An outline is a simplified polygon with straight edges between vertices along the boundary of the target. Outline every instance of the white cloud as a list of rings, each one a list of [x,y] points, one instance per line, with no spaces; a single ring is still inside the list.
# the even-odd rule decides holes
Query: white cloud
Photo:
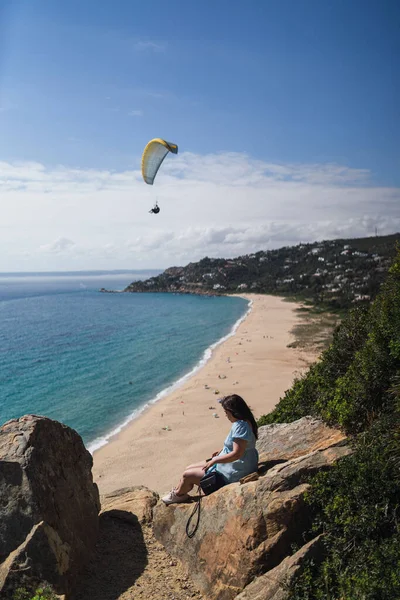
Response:
[[[139,117],[143,116],[143,111],[141,110],[132,110],[127,114],[130,116]]]
[[[61,237],[48,244],[41,245],[39,249],[41,251],[44,253],[56,254],[68,252],[75,246],[75,242],[63,237]]]
[[[196,261],[206,255],[230,257],[259,250],[328,238],[374,235],[376,226],[380,235],[400,231],[400,189],[373,185],[369,171],[335,164],[274,164],[253,159],[245,154],[233,153],[202,155],[185,153],[165,159],[154,186],[145,186],[139,170],[121,171],[70,168],[65,166],[48,167],[36,162],[12,163],[0,162],[0,196],[2,200],[2,217],[0,223],[0,271],[23,270],[164,267]],[[161,208],[159,216],[147,213],[157,198]]]
[[[165,51],[167,47],[166,43],[162,42],[157,42],[149,40],[140,40],[135,43],[135,49],[139,51],[165,52]]]

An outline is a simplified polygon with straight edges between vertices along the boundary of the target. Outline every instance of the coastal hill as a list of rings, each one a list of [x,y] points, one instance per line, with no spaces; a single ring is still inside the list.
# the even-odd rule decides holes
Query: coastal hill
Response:
[[[295,296],[300,299],[309,299],[315,303],[326,305],[329,309],[347,309],[359,303],[367,303],[376,296],[395,254],[396,242],[400,241],[400,232],[392,235],[350,239],[340,239],[303,244],[273,250],[261,251],[231,259],[205,257],[198,262],[169,268],[159,275],[146,280],[133,282],[123,291],[128,292],[160,292],[210,294],[227,294],[243,292],[274,294],[282,296]]]

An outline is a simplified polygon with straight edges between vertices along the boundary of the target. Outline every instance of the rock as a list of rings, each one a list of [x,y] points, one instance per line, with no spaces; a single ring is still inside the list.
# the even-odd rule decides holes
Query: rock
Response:
[[[51,584],[57,593],[66,594],[82,567],[89,558],[96,542],[98,530],[98,514],[100,507],[98,490],[92,479],[92,457],[85,448],[81,438],[74,430],[48,418],[30,415],[7,422],[0,430],[0,597],[12,598],[14,588],[32,583],[45,581]]]
[[[124,488],[101,497],[101,504],[102,508],[101,513],[113,517],[118,518],[135,523],[139,522],[140,524],[151,523],[153,516],[153,507],[156,505],[159,498],[158,494],[150,490],[144,486],[132,486],[134,487]]]
[[[289,490],[303,481],[308,480],[319,471],[328,469],[339,459],[351,453],[350,448],[344,444],[318,451],[318,450],[282,463],[277,464],[267,471],[265,475],[260,478],[260,488],[266,491],[271,490]]]
[[[265,462],[267,463],[286,460],[307,454],[316,450],[321,450],[342,442],[345,440],[345,436],[340,430],[328,427],[321,420],[308,416],[287,424],[277,424],[262,426],[259,429],[259,438],[257,442],[257,447],[260,457],[260,462]]]
[[[311,558],[318,561],[322,559],[323,551],[321,540],[321,536],[310,541],[294,554],[284,559],[278,566],[253,580],[234,600],[286,600],[288,586],[293,579],[301,573],[305,560]]]
[[[42,521],[34,526],[24,541],[17,549],[10,553],[0,567],[0,581],[3,581],[2,594],[11,598],[14,590],[26,584],[35,588],[45,581],[59,586],[63,575],[69,569],[69,547],[62,542],[54,529]],[[58,578],[55,582],[55,573]]]
[[[302,534],[309,527],[311,516],[308,508],[304,503],[304,493],[309,488],[308,479],[318,471],[329,468],[338,459],[350,453],[350,449],[343,444],[343,436],[333,436],[332,431],[327,431],[327,436],[335,445],[329,447],[329,441],[311,441],[312,449],[318,443],[320,448],[280,463],[280,456],[298,455],[292,445],[292,438],[288,435],[288,447],[281,446],[282,455],[275,454],[274,463],[278,463],[257,480],[241,485],[237,483],[229,485],[202,499],[199,529],[191,540],[186,535],[186,524],[194,504],[181,504],[166,506],[160,501],[154,509],[154,534],[170,553],[181,561],[202,593],[213,600],[230,600],[240,593],[254,578],[277,567],[285,558],[291,555],[292,543],[301,544],[303,540]],[[312,434],[306,431],[307,423],[302,422],[303,435],[312,440]],[[299,430],[293,423],[287,428]],[[311,427],[316,427],[313,421]]]
[[[202,504],[199,528],[193,539],[187,538],[185,530],[187,520],[194,505],[172,505],[168,507],[161,503],[156,506],[153,527],[156,538],[163,543],[167,550],[184,564],[196,586],[208,597],[214,600],[231,600],[257,575],[276,566],[289,553],[291,544],[301,539],[301,533],[307,524],[304,517],[303,495],[308,486],[304,484],[290,491],[278,492],[270,492],[264,497],[258,494],[258,482],[252,482],[244,485],[233,484],[222,489],[203,499]]]

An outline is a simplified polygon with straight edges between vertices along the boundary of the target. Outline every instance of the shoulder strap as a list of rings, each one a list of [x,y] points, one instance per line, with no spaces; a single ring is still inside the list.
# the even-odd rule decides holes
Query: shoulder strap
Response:
[[[194,507],[191,514],[190,515],[186,525],[186,533],[189,539],[193,538],[198,528],[200,519],[201,505],[201,489],[199,485],[198,488],[199,498]],[[189,532],[190,527],[190,524],[196,513],[197,513],[197,520],[195,525],[191,532],[190,530]]]

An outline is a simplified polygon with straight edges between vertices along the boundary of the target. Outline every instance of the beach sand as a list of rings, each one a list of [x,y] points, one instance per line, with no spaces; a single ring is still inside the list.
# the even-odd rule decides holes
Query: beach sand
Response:
[[[315,355],[287,346],[295,339],[290,332],[300,319],[295,310],[299,305],[287,302],[278,297],[252,294],[240,294],[253,302],[251,310],[246,318],[237,328],[236,333],[215,348],[209,361],[180,387],[149,407],[137,418],[131,422],[106,445],[94,452],[94,462],[93,475],[102,495],[121,488],[136,485],[144,485],[162,494],[178,483],[181,474],[187,465],[207,458],[215,451],[220,449],[231,425],[218,402],[219,398],[232,393],[240,394],[251,407],[256,419],[272,410],[286,390],[290,388],[296,375],[302,372],[316,359]]]

